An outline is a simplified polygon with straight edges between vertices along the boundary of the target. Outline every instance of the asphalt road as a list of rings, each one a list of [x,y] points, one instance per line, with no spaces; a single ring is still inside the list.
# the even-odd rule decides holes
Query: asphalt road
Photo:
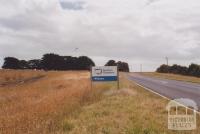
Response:
[[[196,102],[199,110],[200,108],[200,84],[191,83],[187,82],[178,81],[174,80],[162,79],[158,78],[154,78],[138,74],[132,74],[128,76],[129,80],[135,81],[137,83],[143,86],[168,98],[173,99],[185,98],[190,99]]]

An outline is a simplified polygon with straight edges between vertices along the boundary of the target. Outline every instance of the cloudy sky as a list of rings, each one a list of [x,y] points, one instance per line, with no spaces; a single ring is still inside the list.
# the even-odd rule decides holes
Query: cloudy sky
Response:
[[[4,56],[14,56],[20,59],[25,59],[40,58],[45,53],[53,52],[62,55],[71,55],[75,56],[86,55],[90,57],[95,61],[97,65],[104,65],[107,60],[112,59],[125,61],[130,64],[130,68],[134,71],[139,71],[142,63],[144,71],[153,71],[161,64],[166,63],[165,57],[169,57],[169,64],[176,64],[187,65],[193,62],[200,64],[200,0],[0,0],[0,65],[2,65]],[[75,48],[80,49],[74,52]]]

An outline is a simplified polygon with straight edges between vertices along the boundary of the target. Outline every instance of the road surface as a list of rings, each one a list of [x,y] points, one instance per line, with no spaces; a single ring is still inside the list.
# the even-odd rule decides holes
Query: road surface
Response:
[[[128,79],[134,81],[139,84],[145,87],[150,89],[155,92],[159,93],[159,94],[164,96],[170,99],[174,99],[185,98],[190,99],[196,102],[199,110],[200,108],[200,84],[191,83],[187,82],[172,80],[158,78],[154,78],[147,76],[142,75],[134,73],[135,74],[130,74],[128,77]]]

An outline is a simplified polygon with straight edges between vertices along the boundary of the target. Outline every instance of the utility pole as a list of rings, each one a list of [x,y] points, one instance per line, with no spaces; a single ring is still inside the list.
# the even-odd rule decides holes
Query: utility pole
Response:
[[[169,61],[168,63],[169,59],[170,58],[166,57],[167,69],[167,73],[169,73]]]
[[[169,58],[167,56],[166,59],[167,67],[169,65],[168,62]]]
[[[142,74],[143,69],[142,71],[142,64],[140,64],[140,71]]]

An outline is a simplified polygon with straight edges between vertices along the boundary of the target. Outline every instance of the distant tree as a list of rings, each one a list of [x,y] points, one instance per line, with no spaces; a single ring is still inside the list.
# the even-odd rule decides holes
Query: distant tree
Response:
[[[62,56],[63,61],[63,65],[62,63],[61,66],[62,70],[89,70],[91,66],[95,66],[95,64],[90,58],[86,56],[82,56],[78,58],[76,57],[66,56]]]
[[[117,66],[117,64],[115,60],[110,60],[104,65],[107,66]]]
[[[190,75],[200,77],[200,66],[196,64],[191,64],[188,69],[188,75]]]
[[[30,60],[27,62],[29,70],[30,69],[42,69],[43,68],[42,65],[42,61],[39,59],[33,59],[35,60]]]
[[[184,66],[179,66],[181,65],[174,64],[173,66],[169,66],[169,72],[171,73],[178,74],[187,75],[188,68]]]
[[[78,58],[77,57],[65,56],[61,56],[54,54],[45,54],[42,59],[42,65],[43,69],[48,70],[89,70],[91,66],[94,66],[95,64],[90,58],[86,56],[82,56]]]
[[[128,63],[119,61],[117,62],[114,60],[110,60],[104,65],[107,66],[118,66],[119,71],[125,72],[129,72],[129,67]]]
[[[164,64],[160,66],[157,70],[157,72],[162,73],[168,73],[170,69],[171,68],[167,65]]]
[[[78,70],[79,69],[78,58],[76,57],[69,57],[67,62],[69,67],[69,70]]]
[[[173,66],[169,67],[169,72],[171,73],[178,74],[179,72],[179,70],[178,65],[174,64]]]
[[[47,54],[43,55],[42,62],[42,66],[44,70],[61,70],[62,69],[61,66],[63,62],[64,64],[64,61],[63,57],[60,56],[56,54],[50,53],[51,54]]]
[[[180,68],[180,74],[184,75],[188,75],[188,68],[183,66]]]
[[[78,59],[78,69],[83,70],[90,70],[91,67],[96,65],[95,64],[90,58],[89,58],[85,56],[80,56]]]
[[[20,60],[19,63],[19,69],[28,69],[29,68],[28,63],[28,62],[24,60]]]
[[[20,62],[17,58],[11,57],[7,57],[5,58],[4,59],[4,63],[2,67],[4,69],[20,69]]]
[[[119,71],[128,72],[129,72],[129,67],[128,63],[123,62],[119,61],[118,60],[117,65],[119,69]]]
[[[89,70],[91,66],[95,66],[95,63],[89,57],[85,56],[76,57],[66,56],[61,56],[56,54],[50,53],[48,54],[44,54],[42,58],[43,59],[35,59],[27,61],[23,60],[19,60],[13,57],[7,57],[3,60],[5,60],[3,67],[2,65],[2,68],[7,69],[35,69],[54,70]]]
[[[128,63],[124,63],[125,69],[126,67],[125,72],[130,72],[129,65]]]
[[[192,64],[188,67],[190,68],[183,66],[179,66],[181,65],[174,64],[173,66],[161,65],[157,70],[157,72],[162,73],[167,73],[167,72],[176,74],[187,75],[193,76],[200,77],[200,65],[194,64]]]

